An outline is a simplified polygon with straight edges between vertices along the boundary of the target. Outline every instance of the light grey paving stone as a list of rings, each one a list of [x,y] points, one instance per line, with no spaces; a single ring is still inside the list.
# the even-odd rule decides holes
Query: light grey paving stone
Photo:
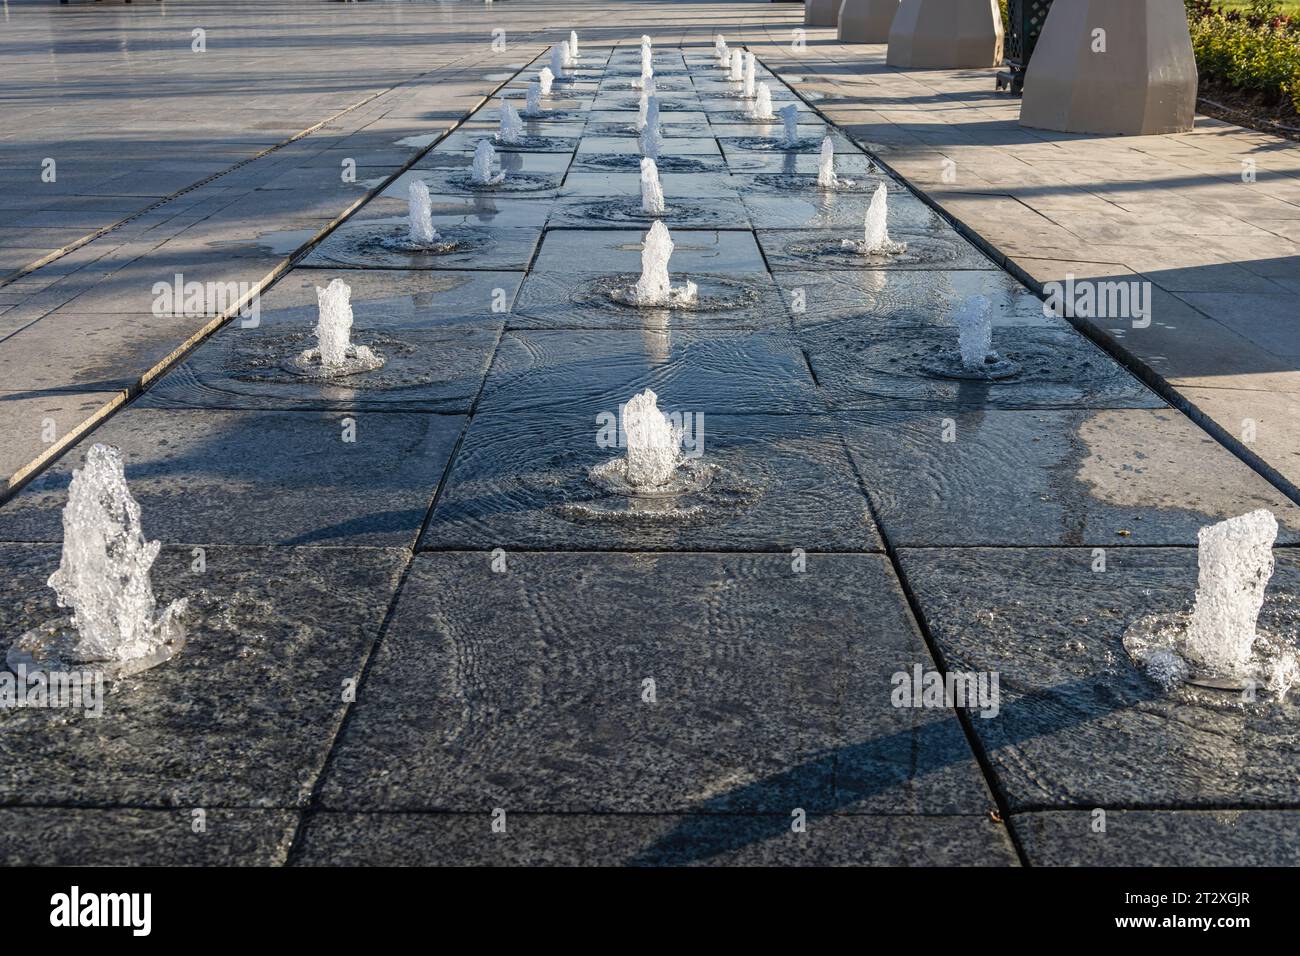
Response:
[[[742,199],[756,229],[799,229],[816,230],[849,227],[864,228],[866,212],[871,202],[871,193],[824,193],[773,195],[742,192]],[[887,205],[890,232],[921,233],[944,229],[944,222],[932,209],[910,195],[895,194]]]
[[[549,222],[550,227],[591,229],[603,227],[625,229],[631,226],[647,229],[656,221],[662,221],[670,230],[691,229],[748,229],[751,223],[745,206],[734,199],[694,199],[665,193],[665,208],[663,213],[647,213],[642,210],[639,186],[636,190],[613,198],[587,199],[560,199],[554,207]]]
[[[785,413],[825,411],[805,359],[792,334],[644,329],[634,330],[532,330],[507,333],[498,350],[478,408],[480,414],[503,412],[550,412],[561,414],[615,409],[637,392],[650,388],[683,407],[735,413]]]
[[[818,416],[719,415],[705,409],[683,407],[670,393],[659,396],[661,410],[682,416],[691,443],[704,450],[692,477],[681,476],[682,494],[627,497],[590,478],[589,470],[626,454],[614,444],[617,407],[604,410],[604,416],[488,414],[474,417],[420,545],[423,549],[698,550],[863,551],[880,547],[875,528],[830,418]]]
[[[117,415],[93,433],[93,442],[120,446],[132,492],[140,503],[146,532],[167,542],[201,544],[398,547],[413,544],[463,424],[464,417],[408,413],[344,413],[129,409]],[[62,541],[61,518],[72,470],[83,465],[86,441],[61,459],[0,508],[0,541]],[[345,441],[345,417],[355,422],[354,441]]]
[[[561,197],[566,198],[587,198],[640,197],[640,172],[610,172],[574,171],[567,175]],[[660,180],[666,198],[694,198],[723,200],[738,205],[737,179],[725,173],[661,173]]]
[[[42,807],[0,807],[0,863],[6,866],[272,866],[284,864],[300,815],[293,811],[202,808],[204,831],[195,833],[196,818],[193,810],[48,808]]]
[[[507,322],[508,328],[603,328],[636,329],[655,334],[678,329],[748,329],[787,330],[792,324],[776,284],[768,273],[742,274],[708,271],[671,273],[675,286],[690,281],[697,283],[699,299],[697,305],[647,309],[626,304],[621,294],[635,286],[640,270],[617,273],[573,273],[557,271],[528,274]]]
[[[412,809],[468,811],[671,812],[870,813],[986,813],[993,804],[959,725],[951,711],[892,706],[891,676],[912,666],[932,667],[887,560],[881,555],[811,556],[805,573],[792,572],[789,554],[543,554],[506,552],[505,571],[492,571],[493,555],[482,553],[423,554],[416,559],[321,789],[323,805],[337,810]],[[626,631],[627,594],[675,594],[674,599],[639,601],[634,635]]]
[[[1000,674],[1000,712],[996,718],[971,720],[1012,811],[1118,806],[1187,809],[1228,806],[1266,809],[1293,804],[1300,737],[1294,717],[1294,696],[1282,705],[1265,692],[1248,704],[1238,694],[1181,688],[1166,694],[1131,662],[1121,643],[1125,630],[1146,615],[1190,610],[1197,579],[1196,549],[1108,549],[1104,573],[1092,570],[1098,557],[1092,549],[996,549],[902,549],[899,554],[906,579],[949,671]],[[1285,548],[1275,551],[1277,567],[1268,589],[1260,625],[1294,635],[1295,603],[1300,597],[1300,554]]]
[[[990,301],[993,328],[1017,327],[1064,329],[1069,327],[1065,320],[1045,313],[1043,301],[1001,270],[913,271],[880,269],[856,271],[775,271],[774,278],[781,287],[797,327],[829,323],[842,324],[844,328],[894,328],[903,336],[909,326],[940,326],[954,331],[956,327],[955,315],[972,297],[982,295]]]
[[[150,314],[87,314],[57,310],[5,339],[0,346],[0,379],[5,389],[33,393],[103,391],[137,387],[145,375],[170,356],[179,345],[211,321],[211,317],[157,316]]]
[[[0,446],[0,490],[7,491],[14,477],[23,475],[37,461],[52,455],[71,434],[104,415],[126,400],[127,391],[120,390],[100,392],[67,392],[63,391],[11,392],[0,391],[0,432],[5,439]]]
[[[165,546],[151,572],[160,605],[185,596],[190,602],[186,646],[171,661],[126,680],[106,683],[101,717],[80,708],[0,709],[0,803],[123,804],[145,807],[294,807],[305,803],[344,715],[343,682],[356,679],[389,605],[407,556],[405,551],[369,549],[278,549],[206,548],[199,572],[193,548]],[[45,582],[59,564],[59,548],[51,545],[0,545],[0,631],[8,644],[31,627],[68,617]]]
[[[1300,810],[1106,810],[1099,807],[1088,811],[1051,811],[1013,815],[1010,823],[1031,864],[1039,866],[1171,867],[1294,867],[1300,865]],[[1099,833],[1094,827],[1100,819],[1106,829]],[[1095,816],[1095,809],[1105,810],[1104,818]]]
[[[1261,508],[1273,510],[1281,526],[1280,543],[1300,542],[1300,508],[1174,409],[1096,411],[891,412],[845,416],[845,442],[873,501],[876,516],[895,546],[927,547],[988,545],[1059,546],[1196,545],[1198,530],[1205,525]],[[945,422],[952,422],[952,441],[944,441]]]
[[[485,200],[517,197],[550,197],[557,194],[570,163],[570,154],[546,153],[501,152],[497,154],[497,160],[493,167],[494,175],[505,173],[506,179],[490,187],[474,183],[470,171],[470,163],[449,163],[449,159],[473,159],[472,154],[431,154],[409,171],[398,177],[384,192],[384,196],[405,201],[413,178],[423,180],[433,195],[464,195],[480,197]]]
[[[642,247],[648,228],[616,230],[548,230],[529,277],[541,273],[583,273],[602,272],[640,276]],[[753,234],[747,231],[681,230],[672,234],[674,249],[668,266],[675,283],[696,272],[721,275],[763,275],[767,271]]]
[[[1016,857],[1003,828],[985,818],[970,816],[845,816],[811,817],[805,834],[793,833],[789,815],[548,815],[508,813],[506,834],[493,834],[487,814],[356,814],[321,812],[308,818],[297,865],[384,866],[840,866],[971,866],[1016,865]]]
[[[262,299],[257,325],[245,328],[246,320],[234,320],[195,351],[182,364],[154,384],[138,404],[143,407],[268,409],[395,410],[467,412],[478,394],[504,324],[500,314],[510,307],[521,273],[427,272],[376,270],[296,270]],[[385,361],[379,369],[324,380],[297,360],[303,351],[316,347],[317,289],[337,277],[350,285],[354,318],[352,342],[369,347]]]
[[[952,229],[945,227],[924,233],[891,232],[892,241],[906,244],[906,251],[898,254],[865,256],[842,247],[843,240],[861,241],[864,230],[843,228],[813,231],[760,229],[755,234],[769,265],[776,270],[860,271],[865,270],[980,270],[992,268],[992,263]]]
[[[961,368],[956,328],[872,326],[863,327],[850,321],[807,326],[799,332],[815,376],[833,406],[846,409],[909,408],[1162,408],[1166,403],[1135,377],[1075,330],[1007,327],[994,330],[992,348],[1004,360],[1016,363],[1016,375],[997,380],[956,377],[950,373]]]
[[[518,143],[512,144],[494,140],[494,147],[502,152],[517,151],[527,152],[570,153],[577,147],[584,123],[548,123],[546,129],[538,129],[534,133],[522,136]],[[438,143],[437,152],[458,152],[473,153],[484,134],[483,129],[461,129],[454,132]]]

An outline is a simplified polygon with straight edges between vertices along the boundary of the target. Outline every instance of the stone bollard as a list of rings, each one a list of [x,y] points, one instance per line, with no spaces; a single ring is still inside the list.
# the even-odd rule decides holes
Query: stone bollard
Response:
[[[891,26],[900,4],[900,0],[843,0],[840,10],[838,38],[844,42],[879,44],[888,42]]]
[[[1002,60],[1004,32],[997,0],[902,0],[890,30],[887,63],[892,66],[906,68],[971,68],[997,66]]]
[[[1025,76],[1025,91],[1021,109],[1021,125],[1059,131],[1105,135],[1143,135],[1187,131],[1193,127],[1198,77],[1183,0],[1057,0],[1047,18]]]
[[[824,27],[828,26],[833,27],[837,25],[840,0],[805,0],[805,26],[811,26]]]

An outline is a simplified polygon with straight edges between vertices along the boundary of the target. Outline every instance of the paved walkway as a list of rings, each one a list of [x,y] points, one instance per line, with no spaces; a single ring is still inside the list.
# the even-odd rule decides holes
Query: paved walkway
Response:
[[[1154,286],[1149,327],[1136,329],[1127,316],[1079,320],[1088,330],[1221,440],[1300,501],[1300,287],[1300,145],[1198,115],[1194,132],[1180,135],[1122,138],[1063,135],[1019,127],[1017,100],[995,92],[991,70],[901,71],[885,66],[885,47],[838,43],[833,30],[808,29],[806,47],[794,51],[789,29],[776,28],[752,45],[777,72],[804,77],[798,88],[817,97],[816,106],[985,245],[992,255],[1035,288],[1065,279],[1147,281]]]
[[[1186,609],[1197,580],[1197,529],[1217,519],[1267,506],[1282,526],[1263,625],[1292,634],[1300,591],[1300,509],[1064,320],[1043,314],[1040,301],[760,65],[776,104],[800,110],[797,146],[774,148],[772,123],[751,122],[708,54],[710,29],[740,17],[790,18],[778,5],[619,4],[583,33],[583,66],[500,161],[507,183],[484,192],[464,176],[475,146],[500,123],[474,82],[521,93],[536,67],[468,80],[471,116],[433,149],[409,148],[358,192],[333,193],[337,155],[289,167],[302,189],[247,189],[192,236],[230,276],[269,276],[257,326],[228,323],[185,354],[132,373],[150,386],[93,432],[121,449],[148,535],[165,543],[153,575],[160,600],[191,599],[190,643],[174,661],[113,687],[100,717],[51,709],[0,710],[0,860],[11,862],[361,863],[1292,864],[1300,863],[1294,703],[1158,688],[1129,659],[1122,639],[1143,617]],[[15,635],[61,615],[45,582],[58,563],[62,509],[85,442],[0,505],[0,634]],[[662,157],[674,283],[697,282],[699,306],[636,310],[613,294],[636,281],[647,218],[639,212],[635,91],[641,18],[660,20],[656,68],[665,124]],[[626,495],[618,481],[619,443],[603,424],[630,396],[652,387],[704,453],[676,471],[674,497]],[[351,285],[355,340],[385,357],[384,367],[338,382],[301,375],[294,359],[313,343],[317,287],[337,277]],[[152,281],[177,269],[159,245],[82,288],[99,320],[77,336],[117,335],[145,314]],[[993,346],[1018,372],[998,382],[952,377],[956,311],[978,293],[994,306]],[[410,180],[431,186],[435,227],[452,245],[435,254],[401,250]],[[869,200],[879,183],[888,188],[894,255],[854,252]],[[427,129],[421,108],[380,115],[374,149]],[[14,371],[81,372],[85,348],[53,364],[44,350],[78,337],[50,335]],[[828,195],[815,186],[817,148],[831,134],[843,189]],[[974,695],[955,708],[923,690],[937,678],[969,680]],[[294,222],[308,188],[336,229]],[[554,4],[518,5],[555,20]],[[30,329],[73,315],[55,308]]]

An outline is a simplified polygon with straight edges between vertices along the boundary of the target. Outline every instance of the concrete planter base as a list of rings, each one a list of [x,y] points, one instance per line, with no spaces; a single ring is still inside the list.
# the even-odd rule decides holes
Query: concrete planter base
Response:
[[[838,20],[839,8],[841,0],[805,0],[805,25],[819,27],[836,27]]]
[[[1107,135],[1146,135],[1187,131],[1193,127],[1198,77],[1183,0],[1078,0],[1054,5],[1045,24],[1026,75],[1020,125],[1067,132]]]
[[[997,0],[903,0],[890,28],[887,64],[902,68],[973,68],[997,66],[1002,60],[1004,33]]]
[[[844,42],[877,44],[888,42],[891,26],[900,6],[900,0],[843,0],[839,13],[838,38]]]

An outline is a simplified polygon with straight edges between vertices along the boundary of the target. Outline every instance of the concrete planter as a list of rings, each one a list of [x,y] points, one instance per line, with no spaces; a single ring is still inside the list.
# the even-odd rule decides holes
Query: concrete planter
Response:
[[[903,0],[890,28],[887,64],[903,68],[971,68],[996,66],[1001,63],[1004,33],[997,0]]]
[[[832,27],[837,26],[840,0],[805,0],[805,26]]]
[[[1106,135],[1142,135],[1186,131],[1193,127],[1198,77],[1183,0],[1058,0],[1047,18],[1027,73],[1020,125],[1060,131]],[[1104,39],[1104,51],[1097,48]]]
[[[891,26],[899,8],[901,0],[843,0],[840,10],[838,38],[844,42],[879,44],[888,42]]]

